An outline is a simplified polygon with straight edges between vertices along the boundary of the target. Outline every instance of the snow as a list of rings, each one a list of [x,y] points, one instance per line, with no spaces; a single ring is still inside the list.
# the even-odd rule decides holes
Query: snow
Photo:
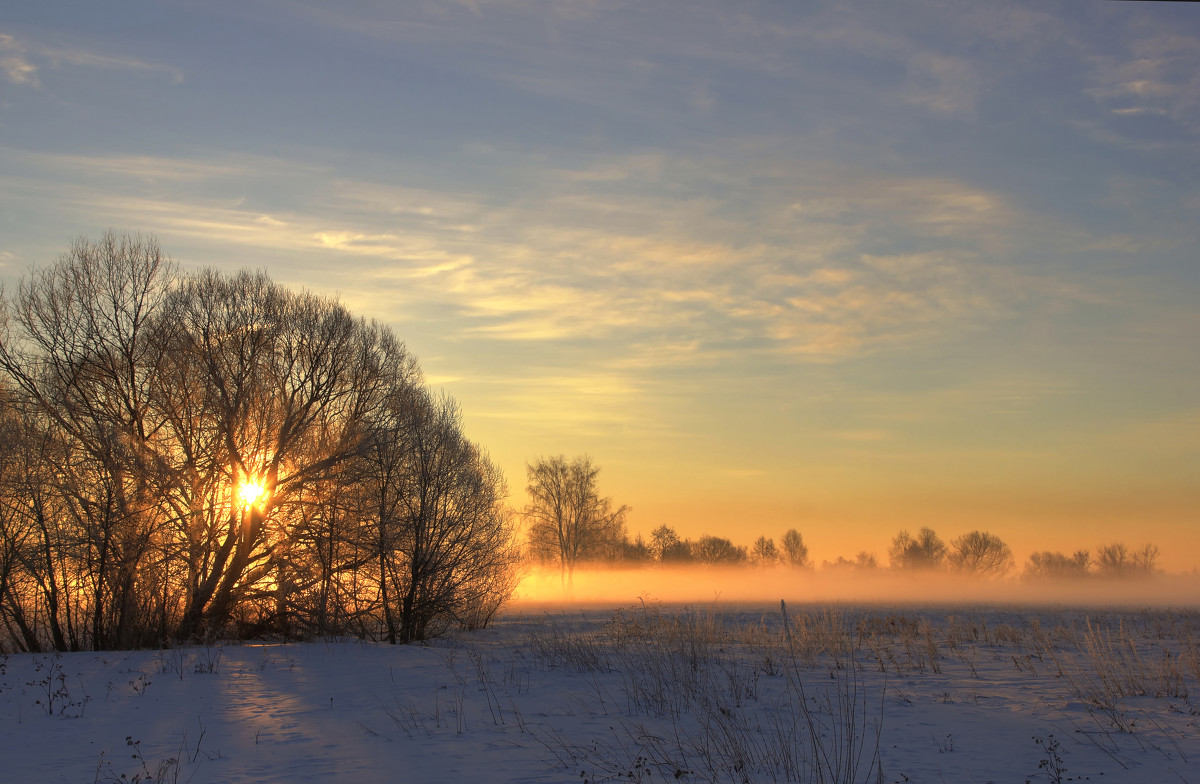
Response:
[[[1200,710],[1186,693],[1200,690],[1200,615],[1191,610],[1168,610],[842,606],[790,608],[787,628],[777,604],[752,606],[516,607],[481,632],[454,634],[423,645],[399,646],[344,640],[289,644],[229,644],[159,651],[7,655],[0,668],[0,753],[5,781],[353,782],[660,780],[728,781],[818,780],[820,770],[803,761],[788,775],[764,761],[779,750],[783,733],[795,730],[793,762],[811,757],[810,719],[826,752],[840,740],[859,764],[857,781],[876,781],[875,751],[886,782],[1200,782]],[[722,767],[744,747],[754,757]],[[848,745],[847,726],[863,742]]]

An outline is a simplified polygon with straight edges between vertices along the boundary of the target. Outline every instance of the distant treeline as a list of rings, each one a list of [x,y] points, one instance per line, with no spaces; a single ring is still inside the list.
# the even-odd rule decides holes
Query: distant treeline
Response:
[[[693,540],[681,538],[673,528],[663,525],[653,530],[648,540],[639,534],[630,539],[625,522],[626,507],[616,507],[610,498],[600,496],[596,486],[599,470],[586,455],[569,460],[561,456],[540,459],[528,467],[530,503],[524,512],[529,525],[530,555],[538,564],[558,566],[567,582],[578,565],[587,563],[617,566],[688,565],[814,568],[801,532],[789,528],[778,542],[763,534],[747,547],[720,536],[705,535]],[[902,529],[894,538],[888,551],[889,569],[901,572],[946,571],[979,578],[999,578],[1010,574],[1016,566],[1010,548],[998,535],[977,529],[945,543],[932,528],[922,527],[915,536]],[[1149,543],[1136,550],[1118,542],[1098,547],[1094,558],[1086,549],[1067,554],[1049,551],[1035,552],[1028,559],[1021,576],[1029,580],[1098,577],[1124,578],[1156,574],[1159,548]],[[873,552],[860,551],[851,559],[839,556],[835,561],[822,561],[819,568],[837,570],[874,570],[882,568]]]
[[[80,239],[56,264],[32,272],[0,302],[0,652],[132,648],[234,635],[359,635],[399,642],[425,638],[452,625],[484,625],[516,585],[518,552],[504,479],[483,450],[465,438],[455,401],[427,389],[416,361],[388,328],[353,316],[334,299],[286,290],[260,273],[205,271],[180,275],[152,239],[109,234],[96,243]]]

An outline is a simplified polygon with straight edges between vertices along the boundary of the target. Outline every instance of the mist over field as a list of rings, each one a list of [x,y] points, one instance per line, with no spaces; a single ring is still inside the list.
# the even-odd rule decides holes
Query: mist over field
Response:
[[[883,569],[856,571],[852,570],[683,566],[677,567],[576,569],[572,583],[565,586],[557,569],[535,568],[522,579],[510,605],[517,609],[527,605],[570,606],[581,604],[618,606],[643,601],[701,606],[726,604],[777,604],[780,599],[799,604],[862,604],[947,606],[962,605],[1030,605],[1084,607],[1195,607],[1200,605],[1200,576],[1159,574],[1133,579],[1103,579],[1023,580],[1018,578],[991,580],[972,579],[947,573],[905,573]]]

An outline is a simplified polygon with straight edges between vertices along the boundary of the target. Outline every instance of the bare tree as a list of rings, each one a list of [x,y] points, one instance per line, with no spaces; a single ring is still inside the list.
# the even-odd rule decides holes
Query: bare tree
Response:
[[[1095,564],[1098,575],[1105,577],[1125,577],[1132,568],[1131,554],[1127,546],[1122,542],[1116,542],[1097,548]]]
[[[692,556],[691,549],[678,535],[674,529],[666,525],[662,525],[651,532],[651,542],[650,547],[655,559],[661,563],[680,563],[690,560]]]
[[[36,592],[34,572],[28,567],[32,555],[36,550],[36,530],[27,511],[32,499],[26,495],[29,464],[26,460],[28,441],[24,425],[6,389],[0,386],[0,442],[5,446],[0,451],[0,622],[5,634],[0,640],[0,654],[12,650],[38,652],[43,648],[37,630],[40,625],[37,617],[28,617],[29,603],[22,598]],[[56,647],[65,648],[65,642],[60,646],[56,639]]]
[[[1157,545],[1147,543],[1140,549],[1134,552],[1131,556],[1131,561],[1134,569],[1144,574],[1152,574],[1158,572],[1157,562],[1160,551]]]
[[[803,567],[808,566],[809,550],[803,539],[802,535],[795,529],[789,529],[782,538],[782,547],[787,563],[796,567]]]
[[[1118,578],[1137,576],[1145,576],[1154,572],[1159,550],[1154,544],[1147,544],[1137,551],[1133,551],[1124,542],[1115,542],[1097,549],[1096,568],[1099,576]]]
[[[1001,577],[1009,571],[1014,564],[1010,548],[996,535],[981,531],[973,531],[951,541],[948,558],[951,568],[958,573],[982,577]]]
[[[285,555],[297,519],[291,513],[305,489],[330,476],[363,451],[365,416],[381,404],[388,382],[375,360],[380,331],[351,316],[339,303],[310,294],[294,295],[260,275],[243,272],[229,278],[209,270],[183,283],[175,310],[180,325],[174,357],[187,364],[176,375],[179,384],[163,391],[198,397],[172,402],[172,409],[195,410],[192,416],[180,418],[179,474],[194,477],[197,487],[180,487],[179,509],[189,541],[187,605],[176,635],[187,639],[219,629],[239,601],[252,595]],[[244,486],[261,486],[263,494],[252,503],[240,503],[237,495]]]
[[[87,541],[80,540],[79,527],[60,491],[56,466],[65,462],[63,444],[40,426],[38,421],[11,411],[5,418],[3,476],[0,485],[0,521],[4,578],[0,590],[0,613],[9,636],[19,649],[37,652],[49,646],[58,651],[78,650],[87,643],[87,628],[83,625],[87,596],[81,596],[90,579]]]
[[[513,545],[513,520],[502,502],[507,492],[501,474],[481,450],[462,436],[460,411],[452,400],[421,391],[400,402],[394,418],[374,435],[372,464],[377,479],[372,483],[379,503],[381,586],[389,642],[411,642],[436,634],[453,622],[472,627],[485,623],[515,587],[516,550]]]
[[[162,422],[152,408],[153,387],[167,356],[156,338],[173,278],[173,266],[153,239],[109,233],[96,242],[79,239],[57,263],[22,280],[14,301],[5,300],[4,329],[0,337],[0,366],[11,381],[19,405],[61,448],[54,486],[74,530],[70,536],[82,549],[76,554],[84,568],[74,584],[87,595],[76,608],[87,613],[86,644],[96,647],[123,647],[151,644],[154,618],[167,610],[155,600],[161,593],[153,583],[163,575],[157,553],[165,520],[149,481]]]
[[[562,455],[539,459],[527,466],[529,504],[524,509],[532,549],[558,562],[564,586],[571,583],[576,565],[590,556],[617,533],[622,531],[628,506],[614,507],[611,498],[599,496],[595,481],[600,470],[586,454],[569,461]]]
[[[931,528],[923,527],[914,539],[907,530],[901,530],[894,539],[889,550],[889,556],[892,568],[897,569],[922,571],[940,568],[946,556],[947,547]]]
[[[780,555],[773,539],[761,535],[754,543],[751,549],[751,559],[758,565],[763,566],[772,565],[778,563],[780,559]]]

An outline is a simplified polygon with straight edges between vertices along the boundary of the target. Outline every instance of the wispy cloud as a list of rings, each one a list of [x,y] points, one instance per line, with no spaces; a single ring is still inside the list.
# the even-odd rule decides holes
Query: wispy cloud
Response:
[[[11,83],[40,87],[39,72],[44,69],[55,70],[67,67],[74,67],[105,70],[121,70],[161,74],[170,78],[173,83],[183,82],[183,72],[175,67],[123,54],[113,54],[101,52],[82,44],[47,43],[9,34],[0,34],[0,68]]]
[[[612,178],[576,178],[550,160],[520,201],[505,203],[468,191],[395,186],[343,178],[324,188],[310,184],[326,175],[322,166],[247,156],[199,159],[57,156],[34,161],[46,173],[70,169],[94,174],[94,185],[8,180],[14,192],[38,193],[95,220],[156,231],[167,244],[173,236],[211,248],[257,248],[274,253],[290,250],[338,267],[336,288],[368,299],[384,295],[428,307],[438,302],[454,319],[444,339],[571,343],[602,338],[619,340],[623,350],[605,359],[625,368],[716,363],[736,349],[826,362],[928,337],[960,324],[1002,317],[1047,281],[1013,274],[1005,264],[1015,240],[1040,222],[996,194],[945,178],[884,176],[835,165],[788,175],[790,165],[761,161],[744,172],[740,161],[719,166],[653,157],[657,167],[725,182],[726,197],[681,203],[638,174],[652,167],[630,160],[594,161],[585,171],[629,171],[629,190],[607,195]],[[308,199],[266,213],[253,201],[229,198],[249,182],[290,181],[299,171]],[[870,233],[892,232],[902,244],[927,248],[906,253],[872,252]],[[752,193],[741,178],[767,183],[766,196]]]
[[[223,178],[235,177],[245,172],[249,156],[233,157],[225,157],[222,161],[205,160],[194,158],[172,158],[138,155],[89,155],[49,154],[30,152],[23,154],[28,161],[45,169],[80,172],[88,176],[105,176],[136,179],[150,182],[193,183]],[[261,168],[263,162],[261,158],[254,161],[255,168]],[[7,153],[11,155],[16,151],[9,149]]]
[[[1152,115],[1168,117],[1193,133],[1200,131],[1200,37],[1149,23],[1142,25],[1123,51],[1099,53],[1093,58],[1094,68],[1093,85],[1086,91],[1112,114],[1121,117]]]
[[[837,3],[811,3],[800,16],[761,6],[750,12],[725,3],[691,7],[685,15],[667,3],[613,3],[507,2],[421,2],[399,7],[387,5],[291,3],[286,10],[326,27],[406,46],[437,47],[459,53],[447,66],[474,72],[511,88],[563,102],[596,106],[611,112],[641,116],[706,116],[724,124],[721,110],[746,106],[737,94],[748,85],[785,103],[801,88],[845,92],[888,104],[905,103],[940,116],[973,117],[983,87],[975,63],[948,48],[972,52],[971,42],[936,46],[928,26],[946,27],[946,19],[968,14],[946,14],[943,9],[918,8],[883,15],[896,23],[916,15],[921,21],[882,26],[876,11],[854,12]],[[885,63],[902,78],[886,78],[870,89],[854,72],[840,73],[825,66],[849,54]],[[980,18],[973,24],[961,23],[945,39],[996,37],[995,20]],[[1023,14],[1017,9],[1008,11],[1011,23]]]

